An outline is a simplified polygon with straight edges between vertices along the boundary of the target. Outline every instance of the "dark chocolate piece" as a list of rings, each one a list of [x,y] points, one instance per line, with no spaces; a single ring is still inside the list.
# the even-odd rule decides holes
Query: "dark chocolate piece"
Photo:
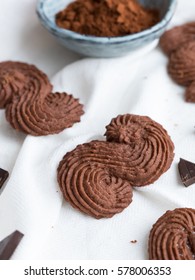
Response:
[[[181,158],[179,163],[178,166],[179,173],[183,184],[187,187],[195,183],[195,164],[186,160]]]
[[[16,230],[16,231],[11,234],[4,239],[0,242],[0,260],[9,260],[12,255],[17,247],[21,240],[24,235],[20,232]]]
[[[8,171],[5,170],[0,168],[0,190],[1,188],[8,177],[9,175]]]

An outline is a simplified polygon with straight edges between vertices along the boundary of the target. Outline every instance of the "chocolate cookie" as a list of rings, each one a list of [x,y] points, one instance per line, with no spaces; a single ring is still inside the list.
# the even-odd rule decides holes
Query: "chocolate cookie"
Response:
[[[46,74],[33,65],[30,65],[26,63],[8,61],[0,63],[0,106],[6,108],[6,118],[13,128],[19,131],[36,136],[52,134],[61,132],[64,129],[72,126],[76,122],[80,122],[80,117],[83,113],[83,106],[79,103],[78,99],[73,98],[73,96],[66,93],[52,93],[52,87]]]
[[[27,63],[11,61],[0,62],[0,108],[5,108],[7,104],[11,102],[13,95],[21,95],[23,92],[23,88],[27,89],[31,87],[35,87],[39,88],[40,94],[46,96],[48,92],[51,92],[52,88],[48,78],[45,73],[44,73],[35,66]]]
[[[148,117],[135,115],[125,114],[113,119],[107,127],[106,135],[107,141],[94,141],[77,146],[73,151],[67,153],[63,158],[58,167],[58,181],[62,192],[65,198],[71,205],[79,210],[96,218],[111,217],[115,214],[120,212],[130,204],[132,200],[132,186],[144,186],[152,183],[158,179],[171,165],[174,155],[174,146],[166,131],[161,125],[155,122]]]
[[[173,80],[179,84],[180,85],[185,86],[189,86],[195,79],[195,41],[192,41],[184,44],[174,52],[171,54],[168,66],[168,71]]]
[[[185,99],[188,103],[189,102],[195,103],[195,78],[194,80],[187,88],[185,92]]]
[[[50,93],[46,96],[40,96],[38,92],[34,91],[36,89],[31,87],[29,90],[25,89],[22,95],[14,97],[11,103],[6,106],[6,117],[14,129],[18,130],[31,135],[38,136],[44,135],[55,134],[60,132],[64,129],[72,126],[76,122],[80,122],[80,117],[83,113],[83,106],[79,103],[77,99],[74,99],[72,95],[68,95],[67,93]]]
[[[194,41],[195,39],[195,22],[191,22],[178,26],[177,26],[165,32],[161,37],[159,42],[160,44],[160,46],[164,53],[169,56],[170,54],[183,44],[190,41]]]
[[[152,228],[149,237],[149,242],[148,246],[149,252],[149,260],[195,260],[195,209],[187,208],[178,208],[172,211],[167,211],[164,215],[159,218]]]

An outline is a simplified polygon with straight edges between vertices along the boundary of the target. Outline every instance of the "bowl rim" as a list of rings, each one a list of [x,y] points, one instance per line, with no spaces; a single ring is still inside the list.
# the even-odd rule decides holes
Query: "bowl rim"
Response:
[[[58,27],[56,23],[52,21],[51,20],[44,12],[43,6],[48,1],[46,0],[37,0],[36,11],[38,15],[38,16],[46,28],[48,28],[50,31],[55,33],[55,34],[63,39],[68,37],[73,39],[85,41],[93,43],[120,43],[128,41],[132,41],[146,37],[152,33],[156,33],[165,27],[169,22],[173,16],[176,9],[177,4],[177,0],[171,0],[170,4],[167,11],[165,15],[161,20],[160,22],[149,28],[140,32],[124,36],[110,37],[100,37],[88,35],[79,34],[79,33],[66,29]]]

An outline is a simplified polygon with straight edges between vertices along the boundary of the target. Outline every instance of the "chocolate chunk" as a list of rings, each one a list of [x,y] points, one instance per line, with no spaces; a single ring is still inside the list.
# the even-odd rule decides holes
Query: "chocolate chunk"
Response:
[[[187,187],[195,183],[195,164],[186,160],[181,158],[179,163],[178,166],[179,173],[183,184]]]
[[[8,171],[5,170],[0,168],[0,189],[1,189],[4,183],[8,177],[9,175]]]
[[[17,247],[21,240],[24,235],[20,232],[16,230],[16,231],[11,234],[4,239],[0,242],[0,260],[9,260],[12,255]]]

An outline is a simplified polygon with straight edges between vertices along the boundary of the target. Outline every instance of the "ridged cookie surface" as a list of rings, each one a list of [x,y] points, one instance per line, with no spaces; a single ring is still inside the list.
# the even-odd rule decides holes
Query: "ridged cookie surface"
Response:
[[[107,127],[106,135],[107,141],[94,141],[77,146],[73,151],[67,153],[61,161],[58,167],[58,181],[62,192],[66,200],[75,208],[96,218],[111,217],[115,214],[120,212],[130,204],[132,200],[132,186],[144,186],[152,183],[158,179],[170,166],[172,162],[174,154],[174,146],[170,138],[167,133],[161,125],[155,122],[148,117],[135,115],[125,114],[127,115],[121,115],[111,121]]]
[[[160,46],[164,53],[169,56],[169,55],[183,44],[190,41],[194,41],[195,39],[195,22],[191,22],[178,26],[174,27],[163,34],[160,39]]]
[[[27,63],[11,61],[0,62],[0,108],[5,108],[7,104],[11,102],[14,95],[20,96],[23,92],[23,88],[28,89],[31,87],[35,87],[39,88],[40,95],[46,96],[48,92],[52,91],[52,86],[50,83],[48,78],[45,73],[44,73],[35,66]]]
[[[6,109],[6,118],[13,128],[17,130],[32,135],[37,136],[60,133],[64,129],[72,126],[76,122],[80,122],[80,117],[83,113],[83,106],[73,96],[66,93],[52,93],[52,87],[46,74],[33,65],[20,62],[7,61],[0,63],[0,107]]]
[[[162,216],[161,216],[153,226],[150,233],[149,240],[148,248],[149,252],[149,260],[195,260],[195,209],[187,208],[178,208],[172,211],[168,211]]]
[[[171,54],[168,66],[168,71],[173,80],[180,85],[185,86],[189,86],[195,79],[195,40],[184,44]]]

